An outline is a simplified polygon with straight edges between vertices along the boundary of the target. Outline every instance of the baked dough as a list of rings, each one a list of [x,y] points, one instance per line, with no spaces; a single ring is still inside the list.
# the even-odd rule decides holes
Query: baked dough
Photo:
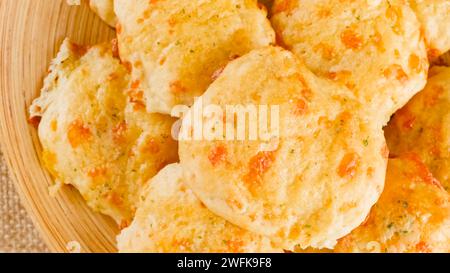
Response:
[[[233,223],[256,233],[269,236],[279,245],[291,251],[297,243],[302,247],[333,247],[337,240],[347,234],[364,220],[381,193],[383,186],[387,161],[386,146],[381,126],[372,118],[364,115],[363,107],[354,98],[352,93],[328,80],[316,77],[290,52],[277,47],[267,47],[250,53],[230,63],[202,97],[203,106],[216,105],[224,108],[228,105],[256,105],[279,106],[279,137],[253,141],[248,138],[244,141],[200,140],[190,140],[186,137],[193,128],[185,119],[182,126],[179,153],[187,184],[209,209]],[[202,124],[217,124],[213,131],[219,132],[224,122],[236,129],[235,120],[227,114],[226,118],[215,116],[206,116]],[[196,109],[198,101],[192,108]]]
[[[282,252],[282,249],[273,247],[269,239],[240,228],[215,215],[206,208],[185,185],[181,168],[177,163],[168,166],[150,181],[143,195],[144,201],[138,209],[135,218],[130,226],[122,231],[118,238],[119,252],[144,252],[149,253],[162,252],[173,253],[188,252],[205,253],[209,252],[216,253],[229,253]]]
[[[450,82],[450,67],[439,67],[435,66],[430,71],[430,77],[426,88],[417,95],[403,108],[396,113],[389,125],[385,130],[388,144],[392,154],[397,156],[410,152],[414,152],[419,155],[437,179],[440,181],[447,191],[450,191]]]
[[[104,44],[87,48],[76,45],[66,40],[50,68],[50,73],[45,80],[41,95],[30,107],[32,120],[41,119],[38,133],[43,148],[42,161],[57,182],[74,185],[81,193],[91,207],[96,210],[112,217],[119,223],[131,221],[142,186],[163,167],[178,160],[177,143],[171,138],[171,130],[174,120],[170,117],[157,114],[147,114],[136,90],[127,90],[129,78],[128,72],[113,55],[110,44]]]
[[[339,241],[334,252],[398,252],[402,253],[409,252],[431,252],[448,253],[450,249],[450,196],[428,170],[416,154],[408,154],[389,161],[386,183],[384,191],[380,199],[374,207],[364,224]]]
[[[416,13],[418,18],[422,25],[422,28],[428,48],[429,55],[432,60],[444,53],[450,50],[450,1],[446,0],[408,0]]]
[[[233,0],[229,1],[201,0],[186,1],[182,0],[164,0],[154,1],[132,0],[115,0],[115,10],[119,23],[117,30],[121,58],[129,67],[132,71],[132,81],[143,90],[148,112],[154,112],[170,114],[173,107],[180,104],[190,106],[193,102],[195,97],[202,95],[212,81],[215,73],[228,63],[232,59],[245,54],[253,49],[274,43],[274,33],[266,16],[266,10],[254,0]]]
[[[89,0],[89,2],[91,9],[95,12],[108,24],[113,27],[117,26],[116,25],[117,20],[116,16],[114,12],[114,5],[113,0]]]
[[[314,72],[346,86],[353,91],[362,104],[372,111],[374,117],[383,117],[382,121],[387,123],[391,115],[405,104],[419,91],[425,86],[428,67],[427,53],[419,22],[414,12],[404,0],[344,0],[340,1],[326,0],[275,0],[272,9],[272,22],[278,37],[279,43],[283,45],[305,61],[307,66]]]
[[[112,27],[115,27],[117,19],[114,12],[113,1],[115,0],[86,0],[85,2],[89,3],[89,5],[94,12],[104,21],[109,25]],[[70,5],[81,5],[82,1],[83,0],[66,0],[66,2]]]

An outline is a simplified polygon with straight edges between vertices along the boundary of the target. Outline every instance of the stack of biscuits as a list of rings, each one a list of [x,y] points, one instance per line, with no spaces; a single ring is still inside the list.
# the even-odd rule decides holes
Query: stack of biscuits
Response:
[[[51,65],[40,96],[30,107],[30,118],[36,121],[43,150],[43,162],[57,184],[75,185],[92,209],[114,218],[122,230],[117,239],[120,252],[412,252],[450,252],[450,59],[445,53],[450,50],[450,0],[281,0],[269,1],[241,0],[90,0],[89,5],[107,23],[116,30],[117,36],[112,42],[96,45],[77,45],[66,39]],[[248,109],[243,119],[227,110],[231,106]],[[255,136],[252,130],[262,119],[269,123]],[[251,109],[256,109],[257,121],[251,119]],[[264,105],[276,119],[267,118]],[[244,132],[231,139],[228,132]],[[210,109],[198,116],[197,109]]]

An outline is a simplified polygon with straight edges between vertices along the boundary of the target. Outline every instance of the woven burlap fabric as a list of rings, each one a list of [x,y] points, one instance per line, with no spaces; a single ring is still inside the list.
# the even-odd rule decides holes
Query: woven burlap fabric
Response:
[[[0,252],[46,252],[48,251],[39,234],[33,225],[26,212],[20,203],[20,201],[10,178],[9,177],[7,168],[3,156],[0,150]]]

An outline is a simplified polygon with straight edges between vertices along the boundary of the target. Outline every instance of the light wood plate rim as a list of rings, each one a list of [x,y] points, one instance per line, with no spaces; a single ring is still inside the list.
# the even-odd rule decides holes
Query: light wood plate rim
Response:
[[[0,144],[12,178],[23,205],[51,251],[56,252],[68,252],[67,244],[72,241],[79,241],[82,252],[116,252],[115,237],[118,231],[116,224],[108,218],[92,212],[87,206],[76,190],[70,187],[64,187],[53,198],[49,193],[49,187],[52,183],[52,179],[42,167],[40,160],[41,148],[34,128],[27,121],[28,117],[27,109],[33,99],[38,96],[49,63],[56,53],[63,38],[68,37],[73,41],[82,44],[93,44],[109,40],[114,36],[114,32],[102,22],[86,7],[68,7],[63,0],[0,0]]]

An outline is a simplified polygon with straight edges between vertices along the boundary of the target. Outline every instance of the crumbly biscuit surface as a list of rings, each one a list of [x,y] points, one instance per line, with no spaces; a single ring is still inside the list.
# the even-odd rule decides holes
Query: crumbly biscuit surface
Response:
[[[58,182],[74,185],[81,193],[91,207],[114,218],[117,222],[128,221],[132,218],[140,190],[151,177],[167,164],[177,161],[177,144],[171,137],[172,118],[157,114],[147,114],[135,91],[127,89],[129,78],[128,72],[113,55],[109,43],[87,48],[73,44],[66,40],[51,67],[40,96],[30,108],[32,119],[40,119],[39,128],[39,136],[43,149],[42,159],[44,164]]]
[[[121,232],[118,238],[119,252],[168,252],[172,253],[187,252],[239,253],[244,252],[250,253],[261,252],[282,252],[282,249],[273,247],[269,239],[263,236],[257,235],[233,225],[209,211],[186,186],[182,175],[182,171],[178,163],[168,166],[150,181],[148,187],[143,194],[144,201],[138,209],[134,220],[130,226]]]
[[[202,97],[204,105],[258,105],[279,106],[279,135],[276,146],[269,150],[270,145],[264,141],[241,140],[231,141],[184,141],[180,141],[180,156],[187,183],[209,209],[237,225],[272,238],[287,249],[292,249],[296,243],[304,247],[332,247],[337,239],[345,235],[362,222],[382,191],[386,165],[386,146],[381,128],[378,123],[362,115],[362,110],[351,93],[328,80],[317,78],[291,53],[276,47],[268,47],[251,53],[232,62]],[[227,116],[216,123],[206,116],[203,124],[218,124],[212,131],[217,131],[228,123],[235,124],[234,119]],[[182,133],[191,131],[189,125],[183,124]]]
[[[254,0],[236,0],[226,1],[206,0],[184,1],[165,0],[153,1],[131,0],[115,0],[115,10],[119,22],[117,30],[121,57],[128,65],[132,71],[132,81],[137,84],[143,90],[148,112],[171,113],[174,106],[181,104],[191,106],[195,97],[202,95],[212,81],[215,72],[223,67],[232,59],[245,54],[253,49],[265,46],[274,42],[274,33],[266,16],[267,11]]]

